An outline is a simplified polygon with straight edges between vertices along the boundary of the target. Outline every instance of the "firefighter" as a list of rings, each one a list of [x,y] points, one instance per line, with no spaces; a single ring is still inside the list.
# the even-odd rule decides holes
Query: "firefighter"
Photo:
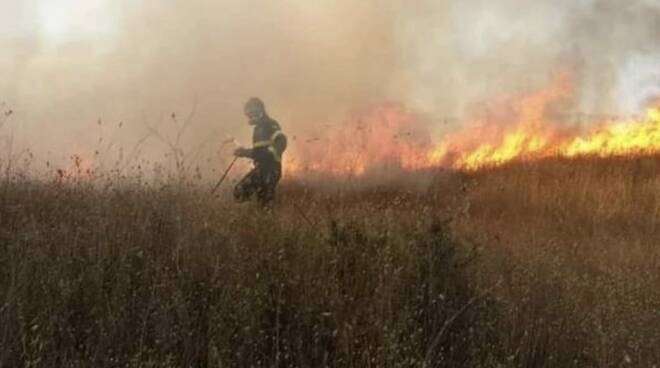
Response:
[[[287,145],[287,139],[277,122],[268,116],[264,104],[259,98],[253,97],[248,100],[244,108],[244,112],[248,119],[248,123],[254,127],[252,148],[237,148],[233,154],[238,157],[248,158],[253,161],[254,167],[236,186],[234,190],[234,196],[237,201],[241,202],[256,198],[261,205],[268,206],[273,202],[277,185],[281,177],[282,170],[281,159]]]

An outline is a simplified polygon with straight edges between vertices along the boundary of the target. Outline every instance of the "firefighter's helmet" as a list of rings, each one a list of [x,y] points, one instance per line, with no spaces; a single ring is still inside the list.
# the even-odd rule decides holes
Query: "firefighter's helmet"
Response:
[[[251,122],[255,122],[262,118],[266,113],[264,104],[262,100],[256,97],[251,97],[246,103],[244,109],[245,115],[249,118]]]

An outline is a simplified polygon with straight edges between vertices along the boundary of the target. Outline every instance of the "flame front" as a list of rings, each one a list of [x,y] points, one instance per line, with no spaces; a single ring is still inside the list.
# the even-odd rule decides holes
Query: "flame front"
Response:
[[[515,161],[525,161],[556,157],[573,158],[583,156],[629,156],[660,153],[660,107],[650,107],[645,116],[632,119],[603,119],[599,122],[591,123],[587,129],[568,122],[565,115],[560,113],[571,101],[573,86],[567,74],[559,73],[547,88],[526,95],[497,99],[476,109],[458,131],[446,135],[434,145],[429,129],[430,124],[419,116],[409,112],[399,105],[387,104],[376,108],[361,117],[352,119],[331,127],[317,137],[304,141],[286,162],[287,173],[294,176],[309,172],[315,172],[333,175],[362,175],[375,169],[396,167],[405,170],[416,170],[437,167],[447,167],[464,171],[471,171],[498,166]]]
[[[95,154],[88,149],[82,148],[79,146],[75,146],[68,158],[69,161],[65,167],[65,168],[56,169],[55,172],[57,176],[57,179],[71,181],[91,179],[94,178],[96,164],[95,159]]]
[[[304,140],[298,140],[292,155],[287,155],[284,163],[287,174],[293,176],[312,173],[318,173],[336,176],[359,176],[374,170],[398,168],[406,170],[418,170],[429,166],[430,162],[429,158],[434,146],[427,125],[418,116],[407,111],[401,105],[391,104],[384,104],[373,109],[362,115],[334,125],[324,125],[324,131]]]
[[[432,156],[434,164],[447,164],[455,169],[472,171],[487,167],[499,166],[513,161],[536,160],[551,157],[564,157],[571,158],[588,155],[601,157],[660,153],[660,109],[656,107],[650,108],[644,117],[619,121],[612,119],[592,124],[587,130],[568,125],[557,116],[556,112],[572,95],[572,84],[565,74],[559,74],[548,88],[520,98],[506,99],[487,107],[487,117],[483,118],[483,112],[462,130],[445,138],[437,147]]]
[[[574,138],[563,147],[561,152],[563,156],[572,157],[586,155],[611,156],[616,155],[643,154],[652,154],[660,152],[660,108],[649,108],[645,117],[639,120],[633,120],[621,122],[613,122],[604,125],[586,137],[578,137]]]
[[[447,163],[455,168],[471,170],[486,166],[498,165],[518,159],[539,157],[553,153],[552,145],[562,136],[556,128],[556,124],[548,123],[547,118],[551,103],[567,97],[572,89],[572,85],[566,74],[559,74],[548,88],[520,97],[502,98],[479,108],[463,130],[448,136],[438,146],[433,156],[436,163]]]

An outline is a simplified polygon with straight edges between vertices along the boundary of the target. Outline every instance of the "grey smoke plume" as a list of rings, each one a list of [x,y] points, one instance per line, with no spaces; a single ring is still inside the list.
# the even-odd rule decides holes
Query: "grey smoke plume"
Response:
[[[305,135],[363,108],[386,101],[400,102],[435,117],[461,115],[467,106],[493,96],[524,91],[544,85],[558,68],[573,70],[577,88],[576,110],[633,113],[660,95],[660,0],[543,0],[349,1],[165,0],[161,1],[107,0],[26,0],[0,2],[0,24],[5,25],[0,36],[0,98],[13,107],[20,134],[39,152],[68,155],[73,147],[93,147],[101,134],[129,144],[145,134],[147,124],[167,127],[171,113],[184,117],[196,105],[194,119],[184,141],[193,147],[215,130],[246,142],[249,132],[242,115],[242,103],[253,94],[263,97],[274,116],[294,135]],[[119,133],[112,133],[121,120],[124,127]],[[151,142],[155,150],[164,148],[157,142]]]
[[[410,97],[418,99],[422,106],[441,105],[443,110],[460,109],[476,100],[485,99],[489,96],[525,90],[543,85],[550,71],[565,67],[575,75],[578,108],[590,112],[604,111],[630,113],[641,108],[651,94],[657,94],[660,44],[657,38],[660,31],[660,0],[619,1],[615,0],[561,0],[557,1],[481,0],[443,2],[414,14],[406,22],[406,55],[415,55],[414,84],[416,90]]]

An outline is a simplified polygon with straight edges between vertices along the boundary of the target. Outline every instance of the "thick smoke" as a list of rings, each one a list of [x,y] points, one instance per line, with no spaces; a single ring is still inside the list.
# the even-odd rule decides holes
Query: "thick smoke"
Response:
[[[619,1],[615,0],[562,0],[558,1],[470,0],[446,2],[417,11],[411,8],[412,16],[405,21],[403,46],[405,55],[413,58],[413,78],[415,90],[409,96],[425,108],[440,106],[442,111],[453,111],[459,115],[464,108],[477,101],[486,100],[491,96],[527,91],[545,84],[551,72],[561,69],[572,73],[576,84],[576,108],[585,112],[633,113],[639,111],[658,89],[660,64],[660,43],[657,38],[660,31],[660,0]]]
[[[151,152],[165,151],[191,111],[195,113],[181,141],[190,152],[208,137],[248,139],[249,131],[241,112],[242,103],[253,94],[265,99],[273,116],[284,124],[291,135],[317,134],[323,127],[376,104],[389,101],[402,103],[442,121],[445,116],[461,117],[467,107],[496,95],[523,92],[543,85],[559,68],[573,72],[577,88],[575,109],[587,112],[635,113],[659,96],[660,82],[660,0],[520,1],[516,0],[378,1],[259,1],[165,0],[161,1],[105,0],[24,0],[0,2],[0,22],[5,25],[0,36],[0,76],[0,99],[13,108],[14,132],[38,153],[63,157],[82,147],[93,151],[100,137],[128,147],[150,133],[148,127],[157,127],[163,138],[151,137],[144,147]],[[219,149],[219,141],[209,143],[209,152]]]

